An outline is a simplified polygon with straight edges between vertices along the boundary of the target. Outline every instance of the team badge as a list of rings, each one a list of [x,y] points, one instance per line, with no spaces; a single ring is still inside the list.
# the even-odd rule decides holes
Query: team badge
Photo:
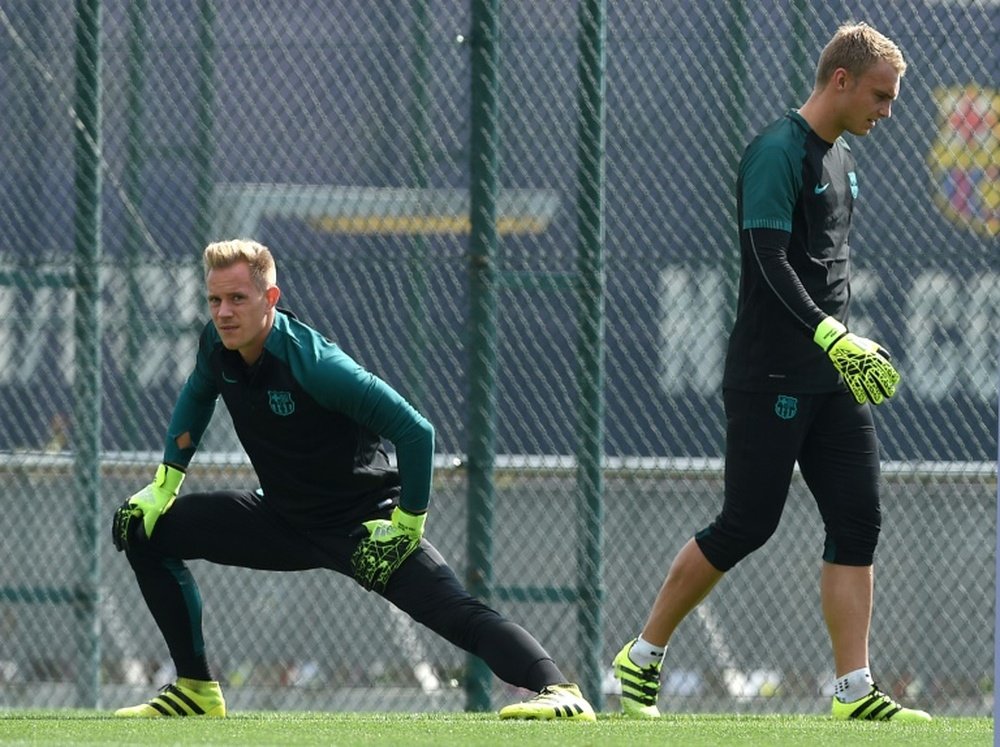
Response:
[[[296,408],[290,392],[282,391],[268,390],[268,394],[270,409],[276,414],[280,416],[287,416],[292,414]]]
[[[798,403],[797,398],[786,395],[778,395],[774,408],[775,413],[781,418],[785,420],[793,419],[797,414],[797,407]]]
[[[852,198],[857,199],[859,192],[859,187],[856,172],[850,171],[848,174],[849,184]]]
[[[927,156],[933,180],[934,200],[940,210],[951,220],[986,236],[1000,236],[1000,90],[971,86],[938,88],[934,93],[938,108],[938,135]]]

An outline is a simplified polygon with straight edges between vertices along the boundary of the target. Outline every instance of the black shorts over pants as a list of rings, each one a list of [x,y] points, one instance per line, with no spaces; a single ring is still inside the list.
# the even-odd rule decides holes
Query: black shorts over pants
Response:
[[[859,405],[847,390],[829,393],[784,395],[773,393],[724,390],[727,423],[724,507],[714,521],[695,536],[699,547],[713,566],[725,572],[766,542],[776,530],[784,507],[796,461],[818,507],[827,533],[822,558],[829,563],[856,566],[872,565],[881,524],[879,493],[880,466],[877,439],[870,404]]]

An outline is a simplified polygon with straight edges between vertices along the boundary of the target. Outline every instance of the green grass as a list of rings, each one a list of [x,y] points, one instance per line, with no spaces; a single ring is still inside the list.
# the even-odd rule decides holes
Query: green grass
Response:
[[[938,718],[926,725],[833,722],[828,716],[791,716],[669,715],[653,723],[627,720],[619,716],[602,715],[596,723],[501,722],[494,714],[242,713],[223,720],[120,720],[103,713],[69,710],[65,711],[0,711],[0,744],[45,745],[118,744],[139,745],[355,745],[429,746],[576,747],[604,747],[645,745],[697,747],[723,745],[760,745],[770,747],[844,747],[870,744],[915,747],[946,745],[993,745],[993,720],[989,718]]]

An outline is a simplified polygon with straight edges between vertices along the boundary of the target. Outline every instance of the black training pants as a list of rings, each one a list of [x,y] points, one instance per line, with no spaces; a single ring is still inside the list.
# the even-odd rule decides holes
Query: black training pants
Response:
[[[847,390],[829,393],[792,395],[726,390],[724,394],[727,422],[724,507],[711,525],[695,535],[699,547],[712,565],[722,571],[728,571],[750,553],[763,545],[776,530],[785,504],[796,461],[821,513],[826,535],[822,558],[831,563],[856,566],[871,566],[881,526],[879,487],[880,471],[878,443],[870,405],[859,405]]]
[[[202,559],[221,564],[271,571],[294,571],[325,568],[353,578],[350,558],[360,540],[338,533],[292,528],[257,491],[219,491],[184,495],[158,520],[150,540],[134,542],[127,554],[147,604],[165,638],[179,675],[203,680],[207,675],[201,623],[201,601],[197,585],[183,560]],[[391,577],[382,596],[417,621],[459,647],[482,658],[497,676],[513,685],[536,691],[565,679],[542,646],[522,628],[469,594],[435,547],[424,539],[419,547]]]

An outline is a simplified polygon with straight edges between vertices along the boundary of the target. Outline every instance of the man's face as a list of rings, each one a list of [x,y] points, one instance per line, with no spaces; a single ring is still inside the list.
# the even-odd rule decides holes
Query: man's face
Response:
[[[260,355],[273,322],[273,310],[279,294],[278,288],[273,286],[265,291],[260,290],[251,280],[249,265],[241,260],[228,267],[213,269],[207,275],[207,298],[213,322],[226,349],[238,351],[247,363],[253,363]]]
[[[846,77],[841,109],[843,128],[852,134],[858,136],[864,136],[870,133],[880,119],[890,117],[892,103],[898,95],[900,84],[899,74],[891,64],[884,60],[877,63],[859,76],[853,76],[845,71]]]

